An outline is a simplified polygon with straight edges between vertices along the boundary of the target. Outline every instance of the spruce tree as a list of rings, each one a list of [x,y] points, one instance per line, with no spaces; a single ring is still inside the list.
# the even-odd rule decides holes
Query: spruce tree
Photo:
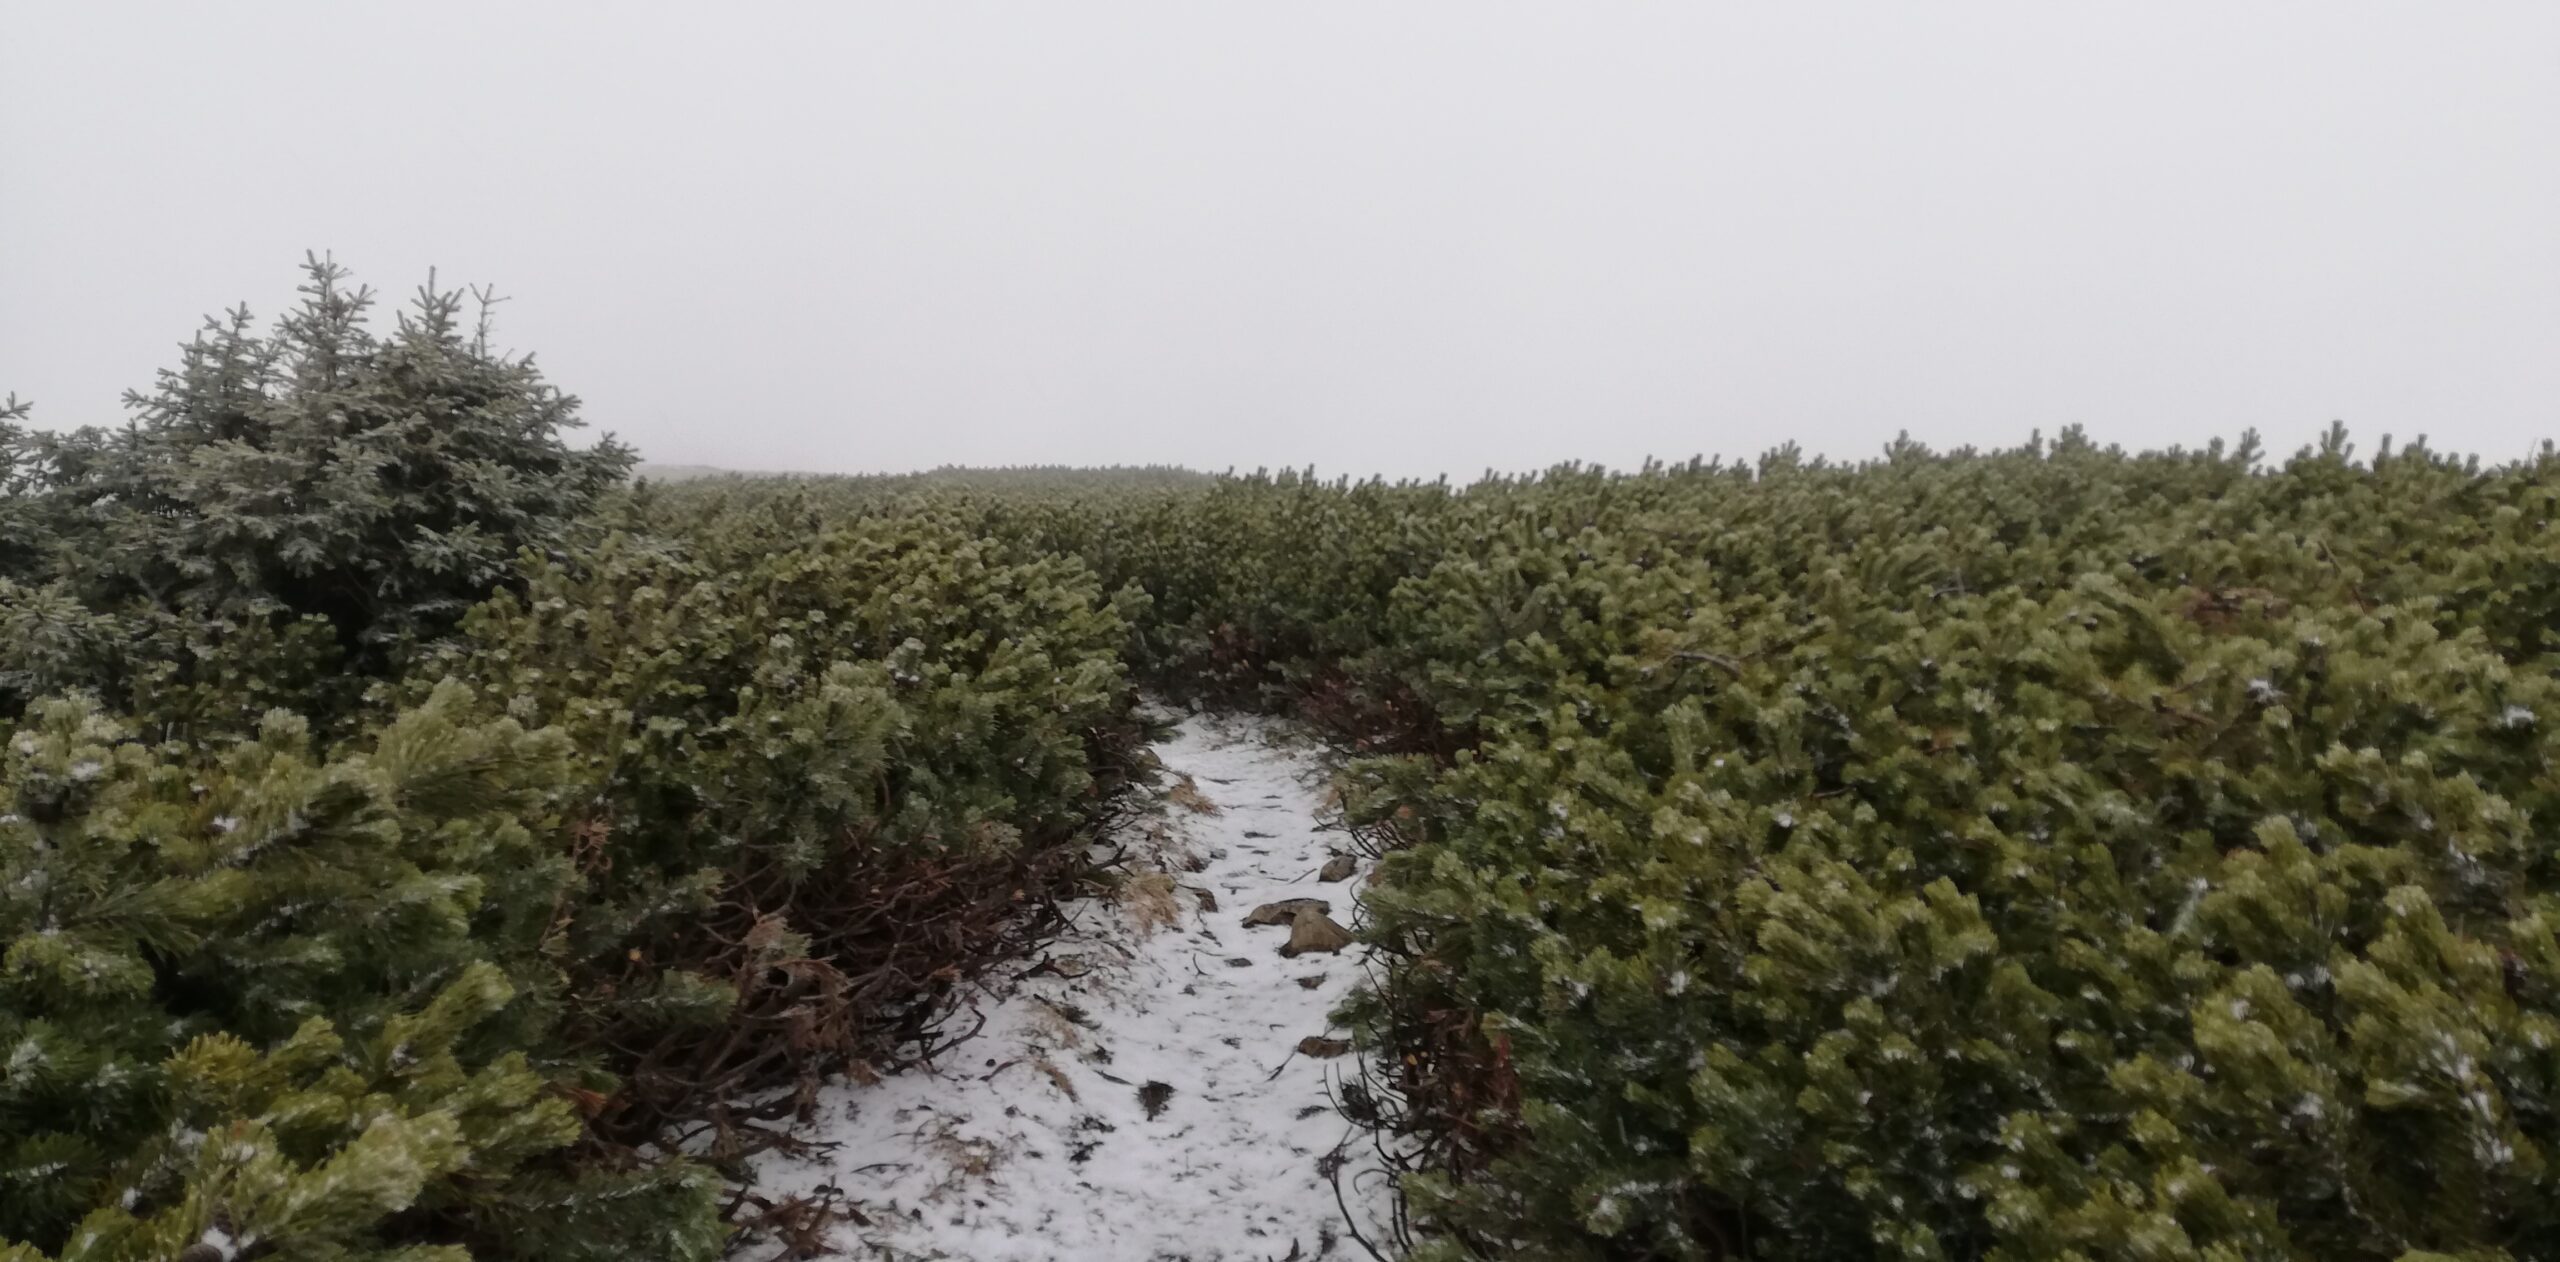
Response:
[[[151,390],[128,394],[129,424],[48,434],[8,424],[24,410],[0,415],[0,483],[14,491],[0,525],[0,581],[15,581],[31,609],[16,619],[33,636],[0,646],[0,701],[23,702],[48,688],[80,682],[178,718],[249,723],[269,697],[226,708],[202,686],[208,672],[259,676],[281,694],[339,709],[407,652],[447,633],[470,605],[512,582],[519,549],[556,550],[574,520],[627,474],[634,455],[609,437],[584,450],[567,445],[579,404],[546,382],[533,360],[493,350],[485,292],[477,323],[465,323],[466,293],[423,286],[387,335],[370,327],[374,296],[330,259],[307,259],[301,303],[262,335],[244,308],[208,322]]]

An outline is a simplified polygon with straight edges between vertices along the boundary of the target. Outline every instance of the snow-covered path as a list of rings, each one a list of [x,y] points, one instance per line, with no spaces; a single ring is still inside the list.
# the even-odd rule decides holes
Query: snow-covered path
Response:
[[[1133,826],[1165,875],[1137,878],[1117,902],[1085,902],[1044,968],[1018,965],[989,980],[974,1002],[989,1018],[981,1036],[944,1054],[934,1071],[916,1070],[870,1085],[831,1086],[812,1137],[835,1145],[820,1158],[763,1157],[758,1188],[773,1195],[835,1185],[869,1222],[843,1229],[854,1258],[1005,1262],[1226,1262],[1368,1256],[1352,1239],[1321,1160],[1341,1152],[1340,1193],[1367,1239],[1378,1241],[1390,1189],[1364,1139],[1329,1107],[1328,1090],[1352,1073],[1353,1060],[1297,1054],[1302,1039],[1345,1036],[1326,1017],[1360,977],[1362,948],[1282,957],[1290,926],[1244,927],[1245,914],[1267,901],[1319,897],[1345,925],[1365,869],[1338,883],[1319,880],[1331,852],[1316,820],[1323,781],[1313,758],[1256,719],[1193,717],[1156,750],[1174,787],[1163,815]]]

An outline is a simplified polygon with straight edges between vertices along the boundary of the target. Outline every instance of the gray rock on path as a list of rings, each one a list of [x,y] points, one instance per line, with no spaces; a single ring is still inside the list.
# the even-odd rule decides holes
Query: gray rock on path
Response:
[[[1327,900],[1311,898],[1293,898],[1260,905],[1245,916],[1242,922],[1246,927],[1292,924],[1301,910],[1311,910],[1321,915],[1329,912],[1330,904]]]
[[[1323,866],[1319,873],[1318,880],[1324,883],[1333,883],[1347,879],[1357,871],[1357,860],[1351,855],[1336,855]]]
[[[1347,929],[1332,920],[1321,910],[1307,908],[1299,911],[1294,919],[1289,942],[1279,952],[1285,957],[1293,957],[1310,951],[1337,952],[1353,943],[1353,937]]]

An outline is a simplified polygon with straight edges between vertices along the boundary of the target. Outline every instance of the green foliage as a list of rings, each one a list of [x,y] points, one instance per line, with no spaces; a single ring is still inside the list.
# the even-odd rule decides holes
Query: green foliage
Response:
[[[1373,756],[1348,773],[1346,815],[1387,854],[1367,933],[1396,963],[1357,1014],[1397,1070],[1389,1121],[1425,1144],[1430,1166],[1407,1188],[1439,1255],[1523,1258],[2560,1256],[2560,944],[2560,733],[2560,457],[2487,470],[2412,447],[2355,464],[2341,436],[2263,472],[2253,448],[2127,455],[2070,435],[2010,452],[1934,455],[1909,444],[1850,468],[1775,453],[1750,470],[1696,464],[1617,477],[1575,468],[1465,488],[1237,478],[1197,495],[984,504],[984,520],[1026,546],[1070,548],[1151,595],[1143,662],[1310,708]]]
[[[0,644],[0,702],[12,705],[65,685],[92,686],[169,721],[237,726],[264,708],[222,709],[244,690],[204,676],[247,672],[282,692],[344,708],[409,645],[434,640],[489,591],[510,581],[519,548],[558,546],[569,524],[624,475],[634,457],[609,439],[584,451],[566,446],[578,402],[547,384],[531,360],[492,353],[486,325],[463,327],[463,294],[424,287],[387,337],[368,328],[371,291],[349,286],[344,269],[313,258],[301,305],[261,337],[244,309],[208,323],[151,392],[128,395],[133,424],[48,434],[0,424],[0,580],[18,584],[0,595],[46,602],[49,610],[15,617],[43,634]]]
[[[465,690],[449,685],[350,749],[322,754],[298,715],[271,712],[257,736],[207,760],[178,745],[149,746],[84,700],[40,702],[0,756],[0,1046],[9,1049],[0,1071],[0,1237],[68,1242],[66,1258],[164,1258],[212,1228],[316,1257],[389,1257],[428,1220],[428,1233],[467,1238],[472,1220],[519,1213],[513,1171],[549,1171],[581,1124],[526,1058],[543,1050],[559,970],[541,953],[539,934],[571,875],[539,835],[568,750],[558,733],[530,733],[511,720],[472,721]],[[661,1218],[618,1235],[626,1243],[682,1224]],[[678,1191],[700,1176],[675,1170],[662,1178]]]
[[[1030,469],[614,489],[629,453],[562,445],[575,408],[431,288],[389,337],[364,329],[368,297],[316,262],[303,306],[263,338],[240,315],[207,329],[121,432],[33,433],[0,404],[0,704],[18,723],[0,757],[0,1242],[0,1258],[708,1259],[723,1246],[719,1164],[774,1140],[822,1074],[935,1045],[954,981],[1037,940],[1138,763],[1131,678],[1187,696],[1300,709],[1345,743],[1344,818],[1384,858],[1363,901],[1387,970],[1354,1011],[1386,1074],[1366,1103],[1422,1155],[1406,1186],[1431,1258],[2560,1259],[2560,454],[2489,469],[2414,447],[2355,461],[2342,433],[2270,469],[2253,446],[2130,455],[2081,438],[1938,455],[1906,442],[1853,467],[1800,458],[1423,484]]]
[[[184,1258],[705,1260],[729,1241],[723,1169],[775,1135],[822,1073],[932,1045],[956,982],[1054,926],[1053,898],[1087,875],[1090,842],[1136,765],[1123,612],[1076,559],[1026,555],[931,514],[885,518],[827,510],[761,488],[715,508],[609,494],[629,454],[562,446],[575,403],[458,325],[456,297],[429,289],[388,338],[364,330],[368,297],[316,262],[303,307],[263,339],[238,315],[201,336],[123,432],[29,433],[18,404],[0,405],[0,705],[17,723],[0,752],[0,1258],[68,1262]]]
[[[808,526],[794,496],[750,497],[668,525],[665,536],[616,533],[567,562],[533,562],[524,593],[484,604],[432,668],[467,680],[520,721],[567,736],[579,755],[565,789],[593,843],[579,913],[561,929],[557,950],[578,969],[583,1037],[652,1072],[634,1075],[605,1115],[611,1131],[631,1142],[662,1141],[724,1101],[786,1081],[806,1086],[850,1058],[885,1060],[939,1017],[951,975],[1020,950],[1021,913],[1073,875],[1083,847],[1131,771],[1140,740],[1118,651],[1127,632],[1082,565],[1070,559],[1005,560],[992,545],[923,515]],[[737,1025],[787,1017],[809,1025],[791,1044],[728,1037]],[[742,1142],[726,1109],[714,1116],[724,1146]],[[626,526],[659,512],[640,503]]]
[[[766,1139],[734,1101],[927,1038],[959,973],[1017,953],[1050,892],[1071,879],[1135,752],[1118,619],[1076,561],[1003,562],[968,535],[923,519],[865,524],[777,547],[762,515],[744,514],[734,533],[701,524],[689,545],[615,534],[570,562],[530,561],[525,596],[502,595],[471,615],[456,648],[427,651],[360,739],[327,748],[298,714],[271,711],[251,737],[229,745],[150,744],[87,699],[37,702],[0,765],[10,807],[0,828],[0,1095],[0,1233],[88,1257],[156,1257],[212,1228],[315,1256],[376,1257],[427,1242],[481,1257],[705,1257],[725,1238],[708,1173],[656,1154],[710,1118],[728,1155]],[[614,1158],[578,1162],[573,1144]]]

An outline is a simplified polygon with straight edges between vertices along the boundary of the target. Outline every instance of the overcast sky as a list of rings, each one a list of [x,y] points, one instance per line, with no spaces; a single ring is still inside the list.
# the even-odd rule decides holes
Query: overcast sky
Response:
[[[1904,428],[1931,445],[2004,444],[2075,421],[2126,445],[2197,443],[2255,426],[2286,451],[2332,421],[2507,458],[2560,431],[2560,3],[1716,4],[528,4],[0,3],[0,389],[35,399],[43,424],[107,423],[207,312],[244,300],[265,316],[289,299],[303,250],[328,250],[391,295],[425,278],[492,282],[510,296],[499,331],[650,459],[752,468],[891,471],[949,463],[1171,463],[1419,474],[1755,451],[1791,438],[1820,453],[1863,457]]]

